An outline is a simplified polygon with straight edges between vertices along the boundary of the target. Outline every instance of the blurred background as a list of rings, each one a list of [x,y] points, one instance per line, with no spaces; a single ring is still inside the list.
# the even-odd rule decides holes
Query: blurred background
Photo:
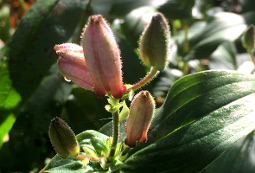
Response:
[[[76,134],[88,129],[98,130],[105,124],[111,120],[111,115],[103,109],[107,100],[97,98],[94,93],[80,88],[71,82],[66,82],[59,72],[56,64],[58,57],[53,48],[55,44],[60,44],[64,42],[80,43],[80,34],[90,15],[95,14],[101,14],[109,21],[120,47],[123,64],[123,79],[126,84],[133,84],[143,77],[149,69],[145,68],[139,60],[139,38],[144,28],[150,21],[152,14],[158,11],[163,13],[169,21],[172,36],[170,46],[171,52],[168,58],[168,65],[151,84],[145,87],[155,97],[158,108],[162,105],[169,89],[176,80],[185,75],[209,69],[223,69],[236,70],[246,73],[253,73],[254,66],[248,53],[243,47],[241,42],[242,34],[248,26],[255,23],[255,0],[122,0],[0,0],[0,173],[17,172],[39,172],[55,154],[48,137],[48,127],[52,118],[56,116],[60,117],[68,123]],[[253,135],[249,145],[254,148]]]

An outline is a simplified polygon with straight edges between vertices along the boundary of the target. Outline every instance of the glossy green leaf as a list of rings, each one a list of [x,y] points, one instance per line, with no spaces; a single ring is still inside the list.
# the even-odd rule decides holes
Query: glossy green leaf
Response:
[[[224,173],[228,172],[235,173],[245,172],[250,173],[254,172],[255,168],[255,139],[254,131],[248,135],[240,140],[238,142],[225,152],[211,164],[201,173],[216,173],[214,172],[220,173]]]
[[[243,32],[246,28],[247,27],[246,23],[246,19],[244,16],[232,13],[222,12],[221,13],[217,13],[209,20],[207,25],[205,27],[201,28],[197,28],[197,33],[193,35],[191,33],[191,38],[189,38],[189,51],[187,55],[183,51],[183,40],[179,40],[180,46],[178,52],[183,56],[185,60],[196,59],[208,58],[208,57],[211,53],[215,51],[218,46],[226,41],[233,41],[240,37]]]
[[[254,115],[255,111],[255,77],[253,76],[230,71],[208,71],[186,76],[177,81],[170,89],[167,99],[164,105],[156,111],[155,117],[148,133],[148,142],[145,144],[140,144],[130,152],[133,154],[126,160],[123,169],[124,172],[137,172],[138,170],[158,172],[198,172],[203,169],[239,139],[248,134],[255,128],[255,120]]]

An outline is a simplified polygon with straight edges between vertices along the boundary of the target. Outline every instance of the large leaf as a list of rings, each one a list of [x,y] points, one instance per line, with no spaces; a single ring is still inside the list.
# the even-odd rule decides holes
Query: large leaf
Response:
[[[252,131],[255,126],[255,94],[255,77],[250,75],[246,75],[235,72],[227,71],[208,71],[186,76],[182,78],[175,83],[170,90],[166,101],[162,108],[158,109],[150,129],[148,136],[148,142],[145,144],[140,144],[131,151],[132,155],[126,161],[122,171],[133,172],[139,172],[139,170],[157,172],[199,172],[215,159],[238,140]]]

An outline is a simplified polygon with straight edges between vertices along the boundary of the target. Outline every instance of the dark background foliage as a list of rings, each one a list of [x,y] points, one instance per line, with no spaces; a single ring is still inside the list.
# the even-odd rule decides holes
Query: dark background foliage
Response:
[[[61,117],[70,125],[76,134],[88,129],[98,130],[105,124],[111,120],[111,115],[104,110],[105,100],[97,98],[94,93],[85,90],[72,83],[66,82],[60,74],[56,65],[57,57],[53,49],[54,45],[66,42],[79,43],[81,31],[91,14],[102,14],[110,23],[120,47],[123,64],[123,79],[125,83],[133,84],[145,75],[148,69],[143,66],[139,59],[139,54],[137,50],[139,37],[152,13],[159,10],[168,18],[172,36],[170,45],[171,51],[166,69],[146,88],[152,93],[156,100],[158,108],[162,105],[169,89],[175,81],[184,75],[210,69],[227,69],[252,72],[249,67],[250,57],[241,44],[241,35],[248,25],[255,24],[255,0],[168,0],[164,1],[150,0],[42,0],[34,1],[2,0],[0,4],[0,37],[1,41],[0,62],[0,172],[36,172],[43,168],[46,162],[55,155],[47,134],[49,122],[55,116]],[[250,173],[255,162],[251,150],[254,150],[254,135],[252,133],[239,142],[207,168],[204,172],[213,172],[220,167],[223,172],[233,172],[244,169],[243,160],[249,154],[247,169]],[[235,167],[228,168],[235,163]]]

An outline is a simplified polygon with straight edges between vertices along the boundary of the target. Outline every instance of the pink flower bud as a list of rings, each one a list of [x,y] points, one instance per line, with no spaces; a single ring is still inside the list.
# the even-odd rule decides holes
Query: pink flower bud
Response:
[[[141,91],[141,92],[137,94],[131,104],[129,116],[127,120],[126,127],[126,132],[127,136],[124,143],[130,147],[134,147],[136,146],[136,142],[139,141],[142,143],[146,142],[147,138],[147,133],[149,129],[149,127],[151,123],[154,112],[155,107],[155,103],[153,98],[148,91]]]
[[[94,84],[87,70],[87,69],[84,56],[82,47],[78,45],[71,43],[66,43],[58,45],[54,47],[56,51],[56,52],[60,57],[58,60],[58,64],[60,71],[65,78],[71,80],[75,83],[83,88],[94,91],[93,90]]]
[[[111,30],[109,26],[105,20],[100,14],[91,16],[87,25],[83,33],[81,42],[86,60],[87,67],[94,84],[94,90],[96,94],[100,97],[104,97],[108,91],[116,98],[120,98],[123,94],[127,88],[123,85],[122,78],[121,64],[120,55],[120,51],[118,47],[117,43]]]

